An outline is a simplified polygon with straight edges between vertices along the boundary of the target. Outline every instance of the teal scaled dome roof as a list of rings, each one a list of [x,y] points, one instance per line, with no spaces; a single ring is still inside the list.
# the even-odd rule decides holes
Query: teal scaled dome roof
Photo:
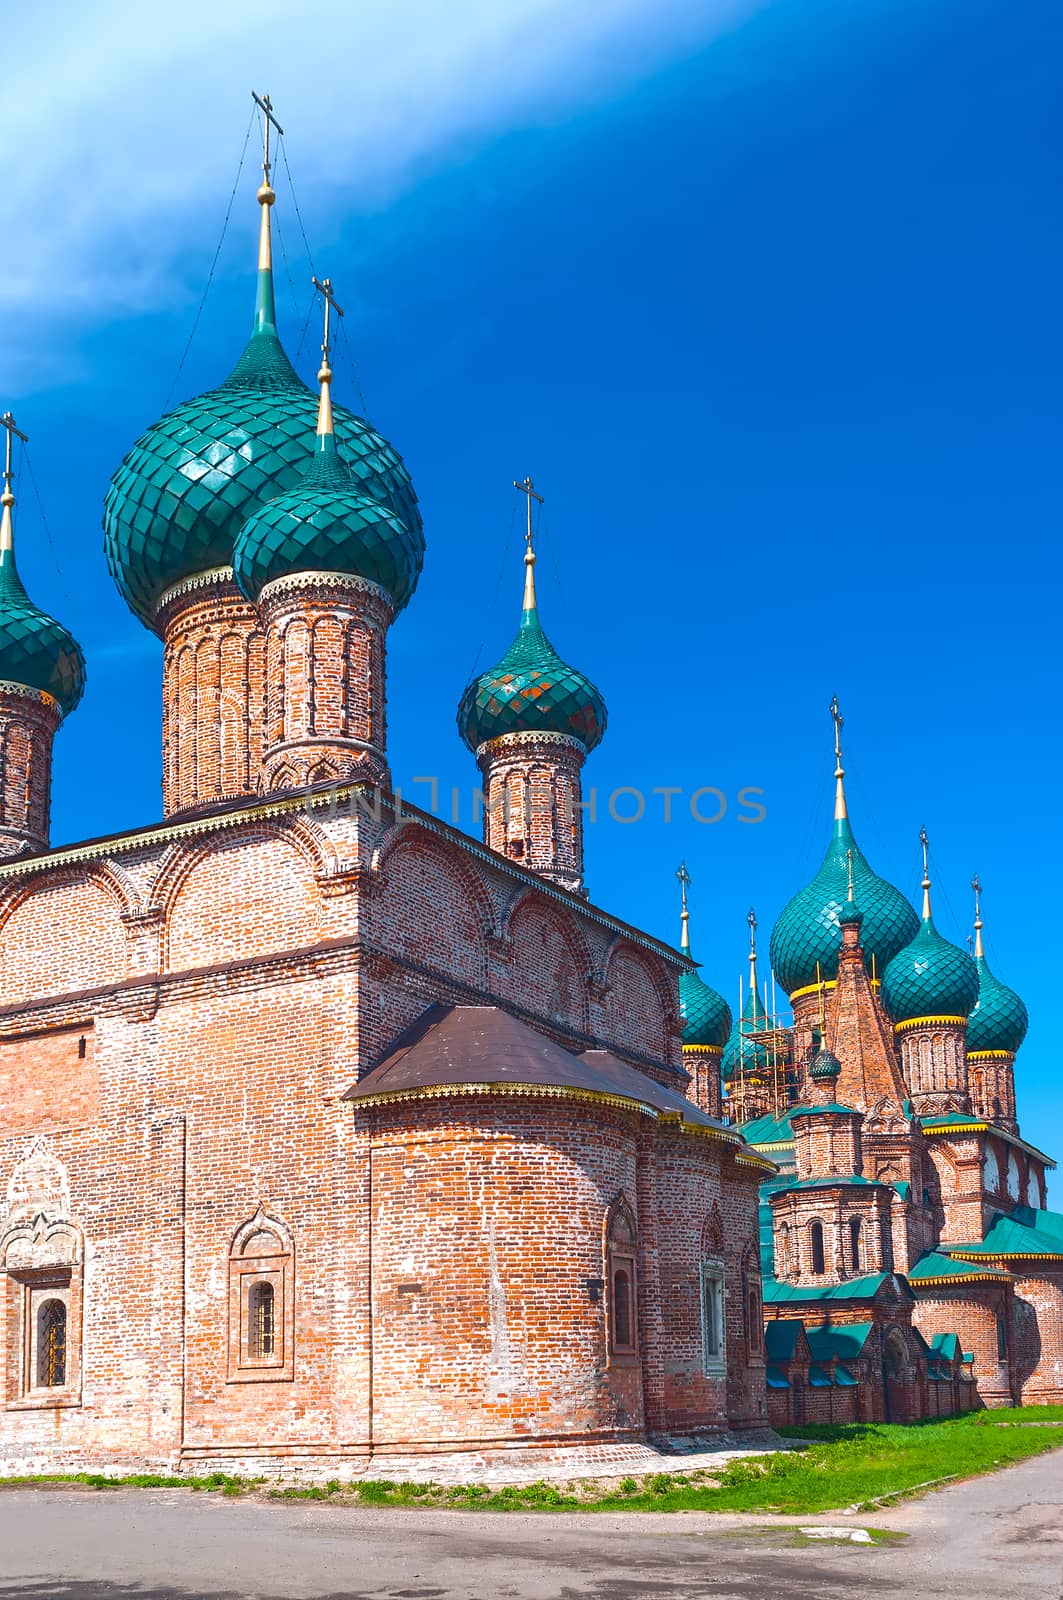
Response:
[[[873,871],[857,845],[845,810],[844,793],[839,794],[840,815],[835,819],[832,837],[823,861],[812,881],[789,901],[774,925],[770,942],[770,963],[787,994],[836,977],[841,940],[841,923],[847,903],[849,855],[851,851],[854,894],[861,914],[861,943],[869,972],[873,963],[879,977],[892,957],[913,939],[920,924],[916,913],[904,894]]]
[[[302,571],[350,573],[379,585],[389,596],[396,611],[403,609],[414,591],[423,563],[425,546],[419,520],[411,531],[393,510],[367,496],[353,471],[338,457],[333,434],[318,436],[318,448],[301,482],[291,491],[277,495],[253,512],[237,538],[232,560],[237,580],[248,597],[256,601],[263,587],[275,578]]]
[[[739,1069],[747,1073],[770,1073],[773,1069],[772,1053],[767,1045],[749,1036],[768,1029],[770,1025],[762,1003],[757,995],[755,987],[751,985],[740,1018],[734,1022],[723,1052],[721,1067],[724,1080],[731,1080]]]
[[[828,1080],[838,1077],[841,1072],[841,1063],[835,1054],[825,1048],[819,1050],[813,1058],[809,1068],[809,1074],[812,1079],[817,1081]]]
[[[679,979],[680,1013],[684,1023],[682,1039],[683,1046],[700,1046],[722,1050],[728,1039],[732,1026],[732,1014],[726,1001],[695,972],[682,972]]]
[[[255,330],[232,375],[218,387],[186,401],[149,428],[133,446],[113,476],[104,503],[105,550],[112,577],[133,611],[150,627],[162,593],[195,573],[231,565],[235,540],[248,517],[271,497],[295,488],[311,460],[318,400],[297,375],[276,335],[271,272],[261,272]],[[399,454],[362,419],[339,407],[334,417],[339,447],[366,496],[399,518],[411,533],[420,535],[421,521],[411,481]]]
[[[930,1017],[967,1017],[977,1001],[979,984],[978,971],[971,956],[942,937],[934,926],[926,894],[923,919],[914,939],[891,960],[882,976],[882,999],[894,1023]]]
[[[978,977],[978,1000],[968,1019],[966,1045],[967,1054],[992,1051],[1017,1052],[1025,1037],[1029,1022],[1027,1008],[1019,995],[993,975],[984,956],[976,951],[974,962]]]
[[[529,550],[524,607],[518,635],[497,665],[474,679],[464,691],[456,717],[460,735],[470,750],[508,733],[545,732],[567,735],[579,741],[589,753],[601,742],[608,718],[603,696],[590,679],[561,659],[542,630],[535,598],[533,576],[534,556]]]
[[[37,607],[27,595],[17,570],[11,536],[10,509],[13,501],[4,495],[4,534],[0,544],[0,680],[47,694],[58,703],[64,716],[74,710],[83,695],[86,678],[86,665],[80,646],[64,627]]]

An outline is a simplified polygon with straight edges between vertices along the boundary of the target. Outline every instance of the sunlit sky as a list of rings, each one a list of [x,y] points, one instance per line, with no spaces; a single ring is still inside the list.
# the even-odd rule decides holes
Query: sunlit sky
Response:
[[[53,838],[61,843],[158,819],[161,650],[116,596],[101,554],[100,509],[108,478],[134,438],[168,406],[226,376],[250,330],[258,207],[250,90],[270,91],[286,134],[276,177],[281,335],[311,380],[317,334],[307,330],[311,266],[332,276],[346,312],[335,394],[367,414],[405,456],[421,500],[429,549],[419,591],[389,640],[389,716],[394,777],[421,805],[438,777],[441,809],[471,830],[475,767],[453,726],[463,683],[505,649],[518,620],[521,578],[518,498],[510,483],[530,471],[544,494],[540,570],[543,619],[555,645],[605,691],[611,726],[585,772],[600,814],[587,831],[587,877],[594,901],[658,935],[678,938],[678,861],[689,863],[695,951],[709,979],[736,1003],[752,903],[765,949],[774,916],[817,867],[829,834],[833,757],[829,699],[842,700],[852,823],[871,865],[916,897],[920,826],[929,829],[937,926],[960,943],[972,930],[971,874],[981,874],[990,964],[1027,999],[1033,1024],[1019,1059],[1020,1124],[1038,1145],[1063,1149],[1063,1092],[1053,1039],[1060,876],[1058,705],[1061,153],[1056,95],[1063,17],[1047,0],[750,1],[391,0],[388,4],[189,3],[167,15],[120,0],[95,17],[75,5],[25,9],[5,22],[5,222],[0,280],[0,398],[27,431],[40,508],[24,471],[18,511],[19,564],[31,593],[75,631],[89,657],[89,691],[57,742]],[[688,797],[711,785],[729,802],[719,822],[695,822]],[[621,786],[646,794],[641,821],[614,821],[607,802]],[[741,788],[763,790],[764,821],[740,822]],[[232,216],[196,323],[239,169]],[[664,822],[662,788],[680,789]]]

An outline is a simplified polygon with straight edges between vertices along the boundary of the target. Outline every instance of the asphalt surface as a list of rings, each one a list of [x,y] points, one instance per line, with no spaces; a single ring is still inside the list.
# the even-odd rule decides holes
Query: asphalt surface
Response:
[[[499,1515],[344,1507],[324,1502],[261,1502],[179,1491],[8,1490],[0,1493],[0,1596],[42,1600],[415,1600],[644,1600],[771,1600],[842,1600],[843,1596],[963,1597],[970,1600],[1060,1600],[1063,1595],[1063,1451],[993,1476],[950,1487],[875,1517],[818,1517],[802,1523],[889,1528],[908,1537],[894,1545],[792,1545],[798,1519],[646,1514]]]

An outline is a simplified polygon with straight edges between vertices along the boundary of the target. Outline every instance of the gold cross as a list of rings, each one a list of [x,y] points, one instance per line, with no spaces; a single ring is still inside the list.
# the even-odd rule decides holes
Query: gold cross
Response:
[[[755,910],[751,907],[747,915],[747,919],[751,932],[751,954],[755,954],[756,944],[756,934],[758,926]]]
[[[28,436],[18,428],[11,412],[7,411],[0,416],[0,424],[6,431],[4,478],[5,482],[5,488],[9,490],[13,472],[12,460],[13,442],[13,436],[17,436],[23,443],[28,443]]]
[[[327,368],[331,345],[330,340],[330,313],[334,311],[342,319],[344,312],[335,299],[330,278],[320,280],[314,275],[312,281],[314,288],[322,295],[324,304],[324,330],[322,348],[324,364]]]
[[[923,860],[923,872],[924,880],[928,875],[928,855],[929,841],[927,831],[924,826],[920,830],[919,837],[922,848]]]
[[[262,168],[264,184],[269,187],[271,170],[270,151],[270,132],[271,126],[276,129],[279,136],[283,137],[284,131],[273,114],[272,100],[268,94],[261,97],[252,90],[252,98],[262,112],[264,119],[263,127],[264,145],[264,151]]]
[[[532,500],[537,501],[540,505],[544,503],[544,497],[536,493],[530,475],[521,482],[514,479],[514,486],[527,495],[527,520],[526,541],[529,552],[532,548],[534,536],[532,522]]]

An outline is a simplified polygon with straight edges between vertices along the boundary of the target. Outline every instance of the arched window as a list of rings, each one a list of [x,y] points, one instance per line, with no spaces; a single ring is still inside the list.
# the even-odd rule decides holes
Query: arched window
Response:
[[[861,1266],[861,1223],[859,1218],[853,1216],[849,1223],[851,1258],[851,1266],[854,1274],[859,1273]]]
[[[813,1275],[822,1275],[825,1270],[824,1236],[822,1223],[818,1220],[811,1222],[810,1227],[811,1268]]]
[[[998,1360],[1005,1363],[1008,1358],[1007,1326],[1004,1316],[998,1316],[996,1323]]]
[[[249,1291],[248,1300],[249,1321],[248,1346],[250,1355],[256,1359],[273,1356],[276,1350],[276,1324],[275,1319],[276,1301],[274,1284],[270,1281],[253,1283]]]
[[[777,1231],[776,1262],[776,1276],[781,1279],[787,1279],[791,1273],[791,1242],[789,1225],[783,1221],[779,1226]]]
[[[747,1321],[747,1339],[750,1352],[755,1355],[760,1352],[762,1337],[762,1323],[759,1297],[755,1288],[749,1287],[747,1291],[746,1301]]]
[[[610,1356],[633,1357],[637,1349],[637,1254],[635,1220],[625,1201],[619,1200],[613,1207],[606,1224],[606,1280],[608,1288],[608,1327]]]
[[[291,1381],[294,1376],[294,1246],[289,1231],[279,1219],[260,1210],[238,1230],[229,1249],[229,1381]]]
[[[40,1304],[37,1317],[37,1382],[39,1387],[63,1387],[67,1380],[67,1307],[63,1300],[49,1298]]]

